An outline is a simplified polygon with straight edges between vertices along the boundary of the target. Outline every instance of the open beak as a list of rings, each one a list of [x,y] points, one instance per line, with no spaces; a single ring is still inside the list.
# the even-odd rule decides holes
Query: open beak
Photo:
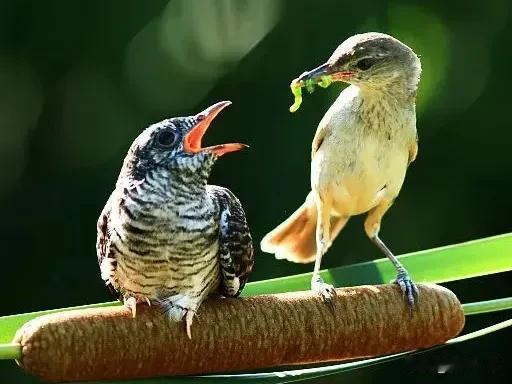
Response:
[[[324,76],[330,76],[333,81],[348,81],[354,74],[354,72],[348,71],[339,71],[334,68],[331,64],[325,63],[308,72],[304,72],[297,80],[304,82],[307,80],[313,80],[318,81]]]
[[[239,143],[230,143],[212,146],[203,148],[201,145],[202,139],[207,130],[212,122],[221,110],[232,103],[229,101],[222,101],[213,105],[196,115],[196,123],[185,136],[183,146],[185,152],[193,154],[201,152],[210,152],[218,156],[221,156],[227,153],[241,150],[249,146]]]

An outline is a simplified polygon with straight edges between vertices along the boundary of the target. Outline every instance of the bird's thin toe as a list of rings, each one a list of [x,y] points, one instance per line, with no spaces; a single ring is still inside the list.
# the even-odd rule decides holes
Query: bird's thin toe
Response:
[[[318,294],[326,304],[328,304],[332,307],[334,307],[334,298],[336,295],[336,291],[334,287],[332,285],[324,283],[323,281],[317,281],[312,284],[312,290]]]
[[[416,305],[419,294],[419,291],[417,287],[407,274],[399,274],[393,282],[399,285],[402,292],[404,298],[408,304],[411,309]]]

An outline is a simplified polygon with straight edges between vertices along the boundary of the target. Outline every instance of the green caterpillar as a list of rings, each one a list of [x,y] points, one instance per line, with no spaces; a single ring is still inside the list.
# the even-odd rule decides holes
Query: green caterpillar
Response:
[[[298,110],[302,102],[302,88],[305,87],[309,93],[313,93],[316,84],[317,85],[323,88],[327,88],[333,81],[331,76],[321,76],[320,80],[312,78],[304,81],[296,79],[294,79],[290,85],[291,91],[294,97],[294,103],[289,109],[292,113]]]

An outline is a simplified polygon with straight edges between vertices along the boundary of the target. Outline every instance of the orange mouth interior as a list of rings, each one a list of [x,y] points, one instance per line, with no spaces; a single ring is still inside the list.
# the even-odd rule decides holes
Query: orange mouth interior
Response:
[[[201,152],[210,152],[216,154],[217,156],[221,156],[227,153],[237,151],[247,147],[245,144],[237,143],[229,143],[206,147],[202,148],[202,139],[212,122],[221,110],[232,103],[228,101],[224,101],[215,104],[205,110],[197,115],[196,116],[198,123],[185,135],[183,146],[185,152],[193,154]]]

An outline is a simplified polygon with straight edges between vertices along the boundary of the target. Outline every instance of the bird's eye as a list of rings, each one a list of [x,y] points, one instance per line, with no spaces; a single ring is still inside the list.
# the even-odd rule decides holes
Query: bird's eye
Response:
[[[367,70],[371,68],[375,63],[375,60],[370,58],[363,58],[356,63],[356,67],[361,70]]]
[[[158,133],[156,140],[159,146],[163,147],[164,148],[168,148],[172,146],[175,143],[176,139],[176,134],[173,130],[167,129]]]

